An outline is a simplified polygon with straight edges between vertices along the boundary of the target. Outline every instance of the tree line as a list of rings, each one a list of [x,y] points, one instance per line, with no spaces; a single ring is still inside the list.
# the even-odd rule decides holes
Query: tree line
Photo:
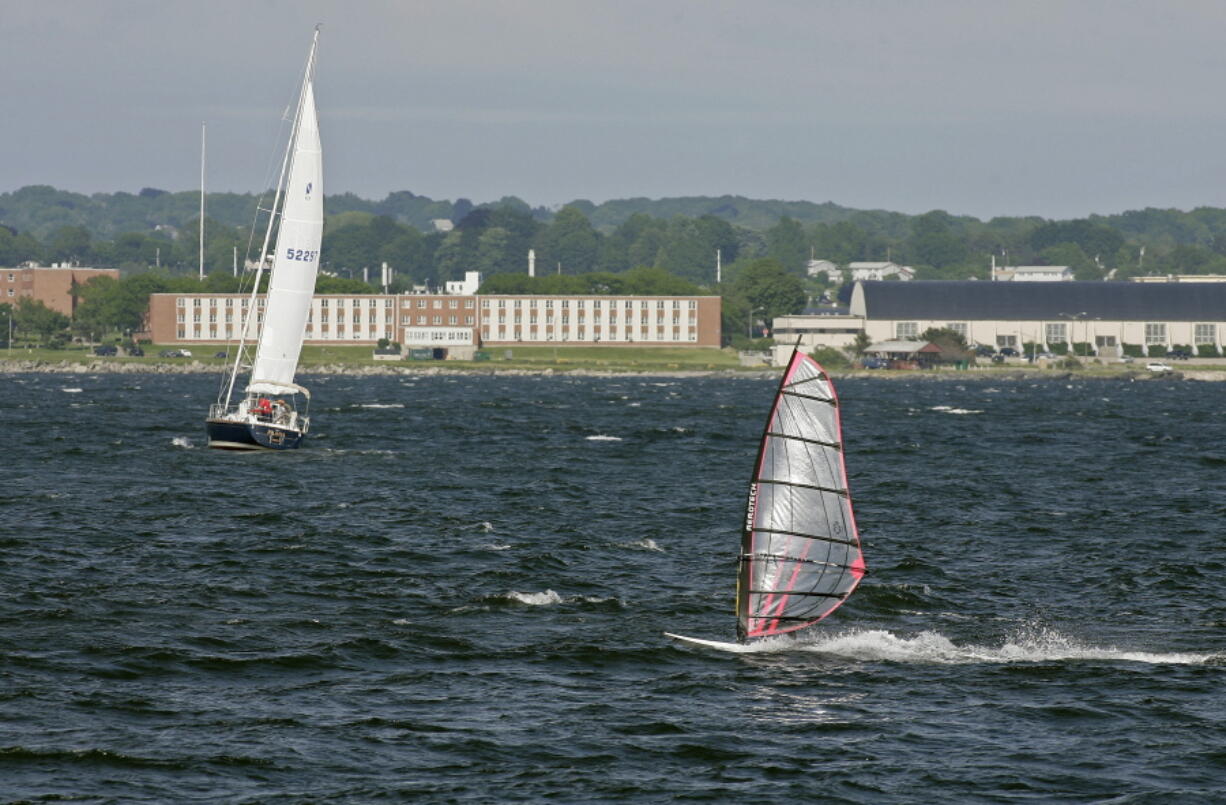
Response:
[[[1226,209],[1146,210],[1066,221],[1004,216],[985,221],[935,210],[916,216],[796,202],[759,202],[735,197],[574,203],[552,212],[510,197],[491,204],[437,201],[403,191],[372,203],[347,194],[329,197],[321,255],[320,292],[376,292],[383,263],[393,269],[392,293],[423,286],[436,288],[471,271],[482,272],[485,292],[526,292],[529,287],[552,293],[712,293],[724,297],[726,335],[731,339],[829,296],[831,277],[807,275],[807,263],[814,257],[843,265],[855,261],[890,261],[915,267],[917,279],[988,279],[991,265],[1069,265],[1080,280],[1122,279],[1146,273],[1226,273]],[[79,195],[37,186],[0,197],[0,265],[65,262],[121,269],[121,286],[141,276],[134,287],[176,291],[199,272],[198,195],[146,189],[137,194]],[[205,290],[225,290],[259,253],[264,230],[254,195],[211,195],[205,222]],[[92,302],[85,291],[77,315],[93,328],[133,329],[132,303]],[[97,231],[81,222],[100,215],[99,208],[113,212],[112,224]],[[535,281],[527,278],[529,250],[535,254]],[[32,222],[42,210],[38,225],[22,230],[11,221]]]
[[[534,208],[514,196],[478,206],[467,200],[437,201],[402,190],[374,203],[346,193],[328,197],[322,268],[336,275],[357,278],[388,262],[405,285],[441,283],[474,269],[486,275],[527,272],[528,249],[537,251],[537,273],[619,272],[638,266],[657,267],[697,284],[714,284],[716,252],[733,273],[736,261],[770,257],[801,277],[810,258],[826,259],[841,265],[855,261],[890,261],[915,267],[918,279],[988,278],[993,257],[998,265],[1070,265],[1078,279],[1119,279],[1150,273],[1226,273],[1226,209],[1200,208],[1189,212],[1151,209],[1065,221],[1028,217],[999,217],[986,221],[936,210],[915,216],[882,211],[857,211],[831,204],[759,201],[737,197],[575,202],[556,211]],[[199,196],[147,188],[136,194],[74,194],[48,187],[29,187],[0,195],[0,264],[68,262],[137,271],[163,266],[175,274],[199,270]],[[258,199],[252,194],[210,194],[205,222],[205,272],[230,271],[259,249],[264,224],[256,214]],[[437,231],[434,221],[454,223],[452,232]]]

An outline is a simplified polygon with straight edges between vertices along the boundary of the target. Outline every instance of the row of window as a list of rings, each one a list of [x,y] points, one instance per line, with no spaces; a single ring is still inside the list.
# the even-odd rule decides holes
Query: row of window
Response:
[[[531,328],[525,333],[521,327],[513,327],[509,335],[507,326],[498,326],[495,340],[504,341],[510,339],[521,340],[525,337],[529,340],[554,340],[556,335]],[[682,328],[672,328],[658,327],[654,328],[655,339],[652,338],[653,327],[639,327],[637,334],[639,340],[674,341],[683,341]],[[592,331],[592,339],[599,340],[603,337],[614,341],[619,340],[617,327],[612,326],[603,334],[598,330]],[[584,341],[589,339],[586,328],[578,326],[574,340]],[[636,335],[635,328],[627,326],[624,330],[624,341],[634,341]],[[685,334],[684,340],[693,341],[697,340],[696,328],[690,327]],[[489,326],[482,326],[482,337],[487,340],[491,338]],[[560,340],[570,340],[571,335],[569,329],[561,331]]]
[[[430,324],[439,325],[444,324],[443,316],[437,314],[432,316],[420,315],[416,316],[416,323],[412,315],[404,314],[401,318],[401,325],[409,325],[413,324],[422,325]],[[451,315],[447,317],[446,324],[454,326],[460,324],[458,315]],[[474,325],[474,316],[469,315],[464,317],[463,324],[470,326]]]
[[[555,300],[559,302],[562,309],[568,309],[572,300],[566,299],[557,300],[549,299],[540,300],[532,298],[527,300],[517,299],[495,299],[496,307],[501,309],[508,307],[507,302],[511,300],[513,309],[518,309],[524,306],[524,300],[528,302],[528,308],[537,308],[539,303],[543,303],[544,309],[553,309]],[[583,299],[574,300],[576,309],[583,309],[589,302],[593,310],[601,310],[603,301],[609,301],[609,309],[614,308],[619,300]],[[680,310],[682,300],[668,300],[660,299],[655,301],[654,307],[661,310],[666,309],[666,302],[671,301],[671,309]],[[627,299],[623,301],[623,308],[629,309],[635,306],[635,300]],[[638,306],[645,309],[651,306],[651,300],[638,300]],[[688,308],[692,310],[697,308],[697,300],[686,300],[688,304]],[[482,299],[482,308],[491,308],[491,299]]]
[[[472,330],[408,330],[405,335],[407,344],[419,344],[426,341],[468,344],[472,344]]]
[[[538,313],[530,311],[527,319],[530,324],[538,324]],[[497,315],[497,324],[507,324],[507,315],[504,310]],[[554,324],[555,318],[552,312],[546,312],[544,319],[546,324]],[[649,323],[648,311],[642,311],[640,318],[640,324],[645,325]],[[515,325],[523,323],[522,313],[515,312],[512,320]],[[488,324],[492,320],[489,312],[482,312],[482,324]],[[568,324],[570,320],[569,312],[560,314],[560,320],[562,324]],[[599,311],[593,314],[592,321],[598,325],[603,322]],[[672,325],[677,325],[681,323],[679,313],[673,313],[671,320]],[[609,315],[609,323],[615,325],[617,321],[616,311],[611,311]],[[579,324],[585,323],[584,311],[579,311],[576,319]],[[660,325],[665,323],[664,313],[660,312],[656,318],[656,323]],[[692,324],[696,322],[696,313],[691,313],[688,320]],[[632,314],[628,314],[623,318],[627,324],[631,324]]]
[[[328,308],[332,306],[340,308],[346,307],[346,299],[342,298],[335,299],[321,298],[317,300],[321,308]],[[217,307],[219,302],[226,308],[234,307],[235,297],[228,297],[222,300],[212,297],[206,297],[210,307]],[[370,308],[380,307],[378,298],[365,298],[365,307]],[[350,299],[348,307],[356,308],[363,307],[363,299]],[[203,307],[204,297],[191,298],[191,307]],[[188,307],[187,297],[178,297],[177,307]],[[390,298],[384,298],[382,306],[388,308],[394,307],[394,300]],[[265,298],[261,296],[257,299],[260,307],[265,306]],[[244,308],[248,306],[248,298],[243,298],[239,300]],[[336,305],[331,305],[332,301]]]
[[[330,330],[327,324],[321,326],[321,332],[316,336],[312,325],[308,325],[306,329],[306,339],[343,339],[348,338],[358,340],[376,340],[381,337],[391,339],[395,338],[392,329],[381,330],[371,327],[364,336],[359,327],[354,328],[347,334],[344,324],[336,325],[335,329]],[[208,325],[206,337],[202,324],[194,324],[192,330],[192,338],[199,339],[207,338],[232,340],[235,336],[233,325],[225,325],[223,334],[217,325]],[[178,339],[184,339],[188,338],[186,326],[179,326],[177,330]]]
[[[1144,328],[1145,344],[1150,345],[1162,345],[1168,343],[1168,325],[1164,323],[1145,323]],[[1069,343],[1069,323],[1053,323],[1044,324],[1045,343]],[[1210,323],[1196,323],[1193,330],[1193,341],[1195,345],[1217,343],[1217,325]],[[896,322],[896,339],[913,339],[919,336],[919,322]],[[967,323],[948,323],[946,327],[957,332],[965,338],[967,334]]]
[[[442,299],[437,299],[429,300],[425,298],[419,298],[415,300],[406,299],[402,307],[407,308],[415,307],[419,309],[423,309],[429,307],[428,302],[432,301],[432,307],[436,309],[444,308]],[[448,299],[446,307],[450,309],[458,309],[460,300],[454,299]],[[463,300],[465,309],[471,309],[475,307],[475,302],[471,297]]]

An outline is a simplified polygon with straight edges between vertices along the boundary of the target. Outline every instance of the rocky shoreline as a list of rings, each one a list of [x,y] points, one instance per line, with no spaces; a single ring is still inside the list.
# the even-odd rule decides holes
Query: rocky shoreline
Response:
[[[466,375],[471,376],[536,376],[623,377],[628,376],[685,377],[778,378],[780,369],[633,369],[619,370],[582,368],[499,368],[495,366],[469,367],[325,364],[300,367],[303,375],[396,376]],[[1005,369],[914,371],[850,370],[831,372],[836,377],[870,377],[882,379],[971,380],[1009,381],[1014,380],[1129,379],[1142,381],[1162,378],[1206,382],[1226,382],[1226,370],[1206,369],[1191,369],[1159,374],[1133,368],[1123,368],[1105,373],[1021,367]],[[221,367],[196,361],[181,363],[153,363],[100,360],[87,361],[0,360],[0,374],[25,373],[61,374],[220,374]]]

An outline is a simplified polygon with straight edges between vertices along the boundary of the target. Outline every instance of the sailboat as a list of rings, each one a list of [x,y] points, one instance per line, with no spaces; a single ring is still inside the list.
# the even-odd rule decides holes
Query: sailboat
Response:
[[[319,31],[316,27],[267,228],[261,248],[257,272],[244,317],[233,364],[206,419],[209,447],[241,450],[299,448],[309,428],[309,391],[294,382],[317,276],[323,225],[322,157],[313,87]],[[265,301],[259,298],[272,230],[279,221]],[[243,365],[250,339],[258,330],[258,340],[250,366]],[[238,396],[235,392],[238,376],[249,367],[248,381]]]
[[[690,644],[741,651],[746,644],[781,636],[796,637],[828,616],[846,601],[866,573],[845,470],[838,397],[827,373],[815,359],[795,348],[777,390],[764,430],[749,488],[737,571],[736,624],[737,644],[665,633],[670,637]]]

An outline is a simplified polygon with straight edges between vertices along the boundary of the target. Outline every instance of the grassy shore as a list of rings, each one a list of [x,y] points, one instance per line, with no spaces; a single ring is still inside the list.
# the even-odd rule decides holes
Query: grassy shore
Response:
[[[735,350],[710,348],[557,346],[500,347],[483,350],[490,359],[477,361],[375,360],[370,346],[328,346],[304,345],[300,360],[301,370],[306,372],[324,367],[443,368],[450,370],[544,370],[567,371],[576,369],[618,372],[689,371],[737,370],[741,368]],[[185,366],[195,363],[221,368],[228,360],[214,356],[224,349],[214,345],[144,345],[144,357],[116,356],[95,356],[92,350],[78,347],[57,350],[15,348],[10,352],[0,350],[0,360],[84,363],[113,363],[154,366],[161,365]],[[158,356],[161,351],[170,349],[185,349],[191,351],[191,357],[170,358]]]
[[[501,371],[668,374],[672,373],[711,372],[757,375],[774,373],[779,369],[761,366],[741,367],[735,349],[668,347],[523,346],[486,348],[489,359],[472,361],[396,360],[375,360],[370,346],[307,346],[303,348],[300,363],[302,372],[435,370],[484,373]],[[87,366],[116,367],[118,371],[160,371],[221,371],[228,361],[215,355],[220,351],[217,345],[146,345],[144,357],[96,356],[90,348],[0,350],[0,370],[21,370],[18,365],[34,363],[79,371]],[[1058,362],[1011,362],[1003,364],[982,363],[964,371],[949,367],[918,371],[868,370],[828,367],[835,376],[965,378],[1073,375],[1084,377],[1157,377],[1140,361],[1130,364],[1083,361],[1080,368],[1066,368]],[[1190,360],[1172,365],[1178,375],[1199,380],[1226,380],[1226,366]],[[166,349],[188,349],[191,357],[168,358],[158,355]]]

